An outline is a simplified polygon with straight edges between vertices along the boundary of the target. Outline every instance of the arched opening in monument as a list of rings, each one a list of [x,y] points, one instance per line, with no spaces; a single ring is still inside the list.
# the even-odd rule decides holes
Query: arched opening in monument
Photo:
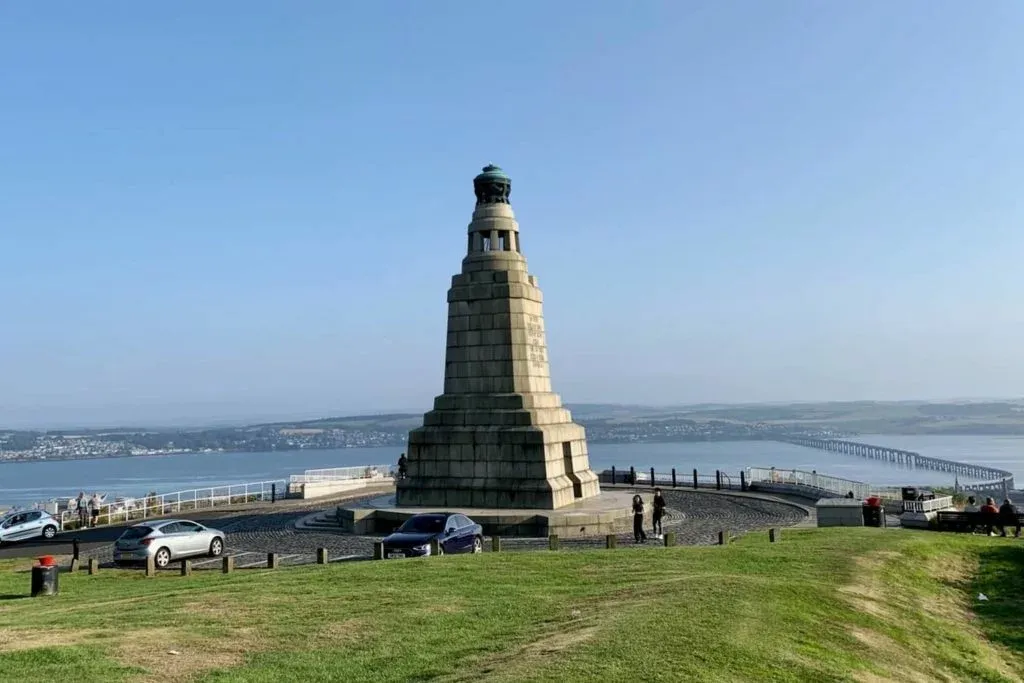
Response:
[[[487,252],[491,251],[492,247],[490,235],[485,233],[481,233],[482,241],[482,251]]]
[[[499,239],[499,247],[498,247],[500,251],[511,251],[511,243],[509,231],[499,231],[498,235]]]
[[[563,463],[565,471],[565,475],[573,482],[573,488],[574,498],[583,498],[581,481],[575,475],[572,461],[571,442],[562,442],[563,459]]]

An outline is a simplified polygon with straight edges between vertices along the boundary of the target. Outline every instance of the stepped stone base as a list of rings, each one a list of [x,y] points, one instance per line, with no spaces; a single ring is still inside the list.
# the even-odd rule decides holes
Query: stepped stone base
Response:
[[[485,535],[492,536],[544,537],[554,535],[564,538],[580,538],[627,532],[632,529],[632,491],[606,491],[599,496],[571,504],[559,510],[513,509],[499,510],[444,506],[398,507],[394,496],[384,496],[362,504],[337,508],[336,514],[337,524],[343,531],[356,534],[387,534],[393,532],[403,521],[416,514],[439,512],[462,513],[483,526]]]

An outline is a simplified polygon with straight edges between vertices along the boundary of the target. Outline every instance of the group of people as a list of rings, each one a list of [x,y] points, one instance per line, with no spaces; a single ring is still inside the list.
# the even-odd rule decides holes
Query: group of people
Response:
[[[644,501],[640,493],[633,496],[632,506],[635,543],[645,543],[648,537],[644,529],[644,519],[646,510]],[[655,488],[652,503],[652,534],[657,539],[663,539],[663,531],[662,522],[665,512],[666,504],[660,488]]]
[[[1009,498],[1005,499],[1001,506],[997,507],[994,499],[990,497],[986,499],[985,503],[979,506],[974,497],[969,497],[963,512],[979,512],[986,516],[985,533],[994,537],[997,527],[1002,537],[1007,537],[1007,527],[1012,527],[1016,530],[1014,536],[1020,538],[1021,529],[1017,509]]]
[[[72,501],[74,504],[74,510],[77,510],[79,521],[79,528],[95,527],[97,523],[100,509],[102,501],[98,493],[94,493],[91,498],[87,498],[85,492],[80,492],[77,498]]]

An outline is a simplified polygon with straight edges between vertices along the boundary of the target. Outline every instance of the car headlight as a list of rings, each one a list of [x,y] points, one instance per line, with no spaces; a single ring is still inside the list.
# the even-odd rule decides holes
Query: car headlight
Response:
[[[422,544],[424,545],[416,546],[415,545],[414,550],[418,552],[422,552],[429,553],[430,549],[430,545],[428,544]]]

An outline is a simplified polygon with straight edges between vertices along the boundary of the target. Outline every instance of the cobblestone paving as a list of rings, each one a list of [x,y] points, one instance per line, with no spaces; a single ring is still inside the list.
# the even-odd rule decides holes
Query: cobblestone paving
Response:
[[[373,544],[382,536],[358,536],[328,531],[296,530],[293,524],[304,517],[327,506],[320,504],[291,508],[281,512],[269,511],[257,514],[248,514],[211,521],[211,525],[227,533],[227,553],[235,556],[236,568],[266,566],[267,553],[278,552],[282,566],[315,562],[317,548],[327,548],[330,562],[372,558]],[[664,530],[676,532],[678,545],[707,545],[717,543],[719,531],[726,530],[736,535],[759,529],[790,526],[807,519],[802,511],[789,505],[760,499],[668,490],[664,492],[667,505],[667,516],[663,521]],[[548,549],[547,538],[524,538],[504,537],[502,541],[502,551],[527,551]],[[605,536],[580,539],[560,539],[560,549],[569,551],[605,547]],[[198,558],[192,562],[195,569],[216,569],[221,560]],[[105,564],[111,561],[112,547],[107,547],[90,554]],[[618,534],[618,546],[634,545],[633,533]],[[659,547],[661,542],[650,540],[637,548]],[[648,514],[644,530],[651,535],[650,518]],[[650,489],[641,491],[649,505]],[[364,498],[379,497],[379,492]],[[485,551],[491,548],[487,541]]]

